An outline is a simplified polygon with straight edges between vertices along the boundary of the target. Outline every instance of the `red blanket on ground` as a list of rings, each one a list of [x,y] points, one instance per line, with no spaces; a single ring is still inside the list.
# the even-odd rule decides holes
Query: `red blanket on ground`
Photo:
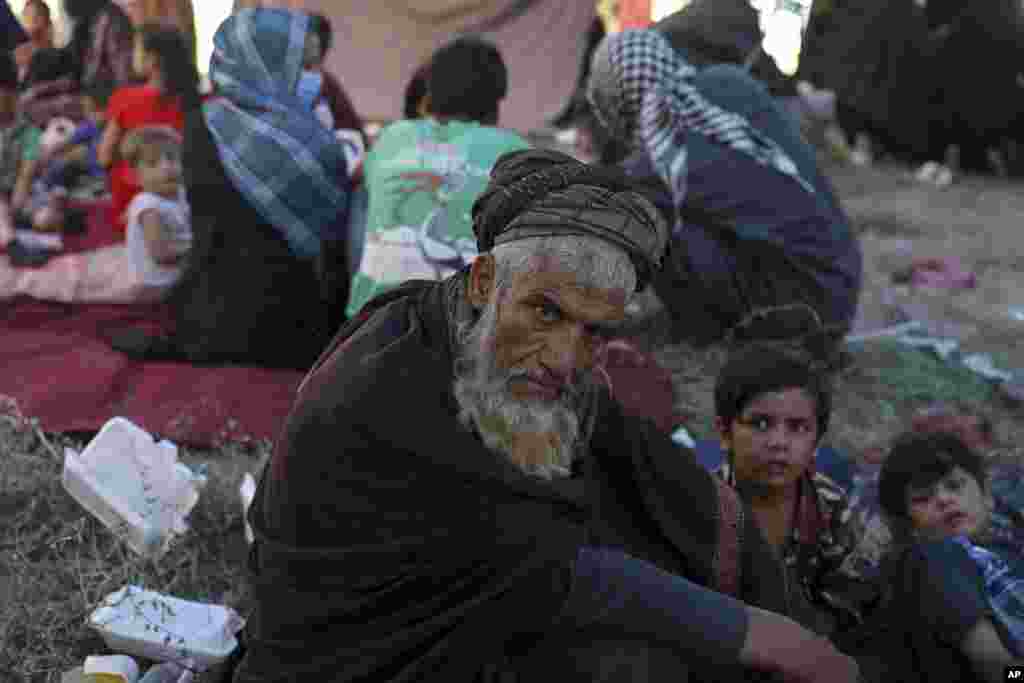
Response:
[[[293,371],[234,366],[224,367],[197,366],[181,363],[133,361],[108,346],[103,337],[104,330],[140,325],[158,329],[167,323],[166,312],[154,304],[111,304],[46,302],[23,298],[0,302],[0,395],[13,399],[24,416],[38,419],[43,430],[56,432],[97,430],[110,417],[123,416],[150,432],[184,445],[209,446],[228,441],[275,439],[285,419],[302,374]],[[65,252],[81,252],[108,246],[118,240],[111,227],[108,208],[100,206],[92,212],[86,234],[65,238]]]

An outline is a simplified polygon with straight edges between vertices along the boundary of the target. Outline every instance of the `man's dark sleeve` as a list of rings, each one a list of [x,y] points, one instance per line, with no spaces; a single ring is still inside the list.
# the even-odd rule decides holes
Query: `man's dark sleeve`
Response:
[[[935,634],[936,638],[953,647],[959,647],[966,635],[982,618],[991,617],[993,613],[985,594],[981,572],[965,549],[951,540],[919,544],[907,553],[903,572],[904,588],[914,595],[922,625]]]
[[[630,638],[660,642],[714,668],[736,667],[748,626],[748,617],[743,603],[693,583],[682,577],[663,571],[650,563],[611,549],[582,547],[577,556],[572,588],[557,625],[575,630],[594,628],[613,631]]]
[[[5,0],[0,7],[0,35],[2,35],[3,47],[4,51],[12,51],[21,44],[28,41],[30,39],[8,4]]]

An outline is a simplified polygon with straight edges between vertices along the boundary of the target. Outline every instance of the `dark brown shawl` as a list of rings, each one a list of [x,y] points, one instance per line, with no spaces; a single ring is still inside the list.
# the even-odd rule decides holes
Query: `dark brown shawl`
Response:
[[[341,333],[307,379],[258,489],[249,517],[257,538],[253,559],[256,607],[245,633],[250,647],[235,682],[304,680],[457,681],[486,680],[502,671],[505,654],[518,638],[545,632],[569,593],[576,550],[584,543],[619,547],[702,584],[734,583],[748,602],[778,610],[782,576],[749,515],[737,519],[732,498],[721,504],[718,485],[690,452],[679,449],[649,422],[625,417],[605,393],[596,397],[593,436],[575,477],[550,482],[529,477],[458,424],[451,387],[454,357],[450,322],[462,274],[441,283],[410,283],[371,302]],[[729,555],[739,558],[738,575],[727,569]],[[722,532],[723,525],[736,525],[737,534]]]

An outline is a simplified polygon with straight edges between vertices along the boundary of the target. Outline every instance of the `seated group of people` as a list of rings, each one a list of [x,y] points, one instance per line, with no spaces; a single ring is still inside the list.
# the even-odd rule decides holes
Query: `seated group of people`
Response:
[[[254,604],[233,681],[480,680],[654,681],[661,680],[925,681],[1002,680],[1003,668],[1021,654],[1021,556],[999,556],[985,546],[988,508],[983,460],[951,435],[911,435],[895,444],[880,477],[884,507],[903,542],[877,572],[865,573],[852,561],[856,532],[844,491],[814,468],[815,453],[828,428],[832,398],[827,369],[806,350],[783,342],[751,343],[736,350],[719,375],[713,398],[726,464],[713,473],[646,419],[626,416],[599,378],[601,347],[618,331],[631,298],[648,284],[665,257],[670,228],[661,210],[619,169],[586,165],[555,151],[525,150],[502,156],[472,210],[478,256],[470,266],[442,280],[413,280],[372,299],[347,323],[308,375],[264,472],[249,515],[256,536],[250,564]]]
[[[218,28],[210,71],[214,93],[203,99],[186,43],[175,30],[141,31],[134,62],[146,84],[114,92],[95,156],[115,189],[120,168],[133,166],[146,192],[124,205],[141,238],[130,252],[161,282],[176,325],[162,336],[113,335],[114,346],[143,357],[282,365],[309,370],[251,505],[253,610],[233,670],[234,681],[735,680],[749,677],[800,681],[1001,680],[1003,666],[1022,653],[1020,560],[985,543],[989,505],[983,461],[952,436],[908,437],[894,445],[881,475],[881,496],[902,543],[875,575],[850,560],[856,537],[845,492],[813,467],[832,410],[828,374],[855,311],[861,278],[860,250],[833,192],[798,130],[764,87],[735,65],[694,66],[657,31],[631,30],[604,38],[594,56],[586,94],[598,121],[626,152],[619,165],[589,165],[554,151],[531,149],[522,137],[496,127],[508,76],[497,48],[477,38],[460,38],[437,52],[426,71],[417,117],[387,126],[369,152],[361,171],[369,209],[360,218],[351,165],[323,110],[323,20],[284,9],[245,9]],[[726,465],[712,473],[647,419],[625,414],[600,378],[604,347],[622,331],[633,297],[651,285],[663,299],[680,338],[703,344],[728,338],[739,348],[718,377],[714,401]],[[75,82],[86,92],[98,80],[79,72]]]
[[[286,99],[267,73],[301,91],[302,76],[270,58],[302,49],[304,14],[263,9],[236,13],[220,28],[212,73],[217,96],[186,116],[186,164],[195,238],[183,281],[191,284],[175,334],[159,341],[166,352],[239,358],[244,350],[305,358],[317,353],[265,470],[249,514],[256,538],[251,557],[254,606],[233,671],[234,681],[354,680],[729,680],[757,676],[806,681],[909,680],[943,656],[945,680],[996,680],[1021,646],[1008,558],[993,558],[984,547],[985,509],[964,483],[954,446],[911,440],[894,447],[882,480],[894,521],[907,520],[907,546],[873,576],[850,560],[856,537],[844,491],[814,468],[815,452],[829,425],[831,350],[850,324],[860,284],[860,253],[837,201],[798,132],[764,88],[735,66],[694,68],[656,31],[628,31],[606,38],[595,54],[587,95],[603,126],[631,151],[623,165],[587,165],[558,152],[530,149],[524,139],[494,126],[508,79],[499,53],[483,40],[463,37],[439,51],[429,66],[417,117],[384,128],[361,170],[369,204],[363,229],[351,223],[351,198],[325,169],[344,168],[337,142],[317,132],[315,115],[282,119]],[[721,372],[714,401],[727,465],[712,473],[645,418],[626,415],[601,380],[602,349],[621,332],[635,294],[659,286],[683,336],[707,342],[730,337],[740,349]],[[277,144],[257,148],[250,138],[268,126]],[[347,306],[347,322],[327,320],[331,301]],[[824,348],[805,343],[808,316]],[[244,50],[268,61],[252,64],[230,59]],[[353,261],[352,278],[330,280]],[[278,327],[252,324],[263,314]]]
[[[84,231],[87,204],[109,193],[120,233],[125,235],[129,267],[136,269],[144,294],[157,295],[174,280],[190,241],[187,207],[180,186],[182,99],[198,89],[198,78],[185,36],[176,29],[152,22],[134,28],[121,8],[107,0],[67,0],[64,8],[76,23],[68,46],[56,49],[48,37],[53,29],[47,5],[37,0],[27,3],[22,18],[31,39],[24,70],[19,73],[14,54],[5,52],[0,60],[0,85],[4,101],[2,211],[0,215],[0,244],[4,245],[13,266],[39,266],[61,251],[62,234]]]
[[[476,37],[463,37],[440,49],[415,80],[423,87],[412,118],[386,126],[357,170],[334,130],[363,127],[338,82],[322,68],[331,33],[324,17],[264,8],[237,11],[219,28],[210,67],[211,95],[199,97],[196,72],[183,33],[166,27],[141,26],[132,72],[145,82],[119,87],[105,108],[90,94],[88,130],[97,130],[94,169],[107,170],[116,220],[145,247],[126,251],[146,258],[152,293],[175,312],[172,332],[144,338],[129,330],[111,335],[114,347],[142,358],[309,368],[345,319],[358,313],[372,297],[410,278],[440,279],[465,267],[477,254],[470,211],[498,157],[530,146],[522,136],[497,126],[508,83],[507,68],[496,46]],[[771,94],[737,65],[697,67],[654,30],[610,36],[603,44],[589,79],[588,98],[603,127],[626,153],[619,163],[642,186],[673,226],[664,265],[650,281],[672,318],[676,338],[698,344],[755,336],[792,336],[814,319],[821,354],[832,358],[856,311],[861,275],[860,248],[826,178],[816,166],[813,152]],[[40,181],[38,198],[14,191],[14,224],[37,229],[74,226],[64,193]],[[180,165],[162,149],[136,156],[134,169],[120,146],[131,131],[154,126],[173,129],[181,135]],[[165,158],[162,172],[179,177],[185,192],[146,191],[166,201],[142,201],[131,211],[142,177],[158,178],[138,165]],[[110,43],[110,28],[127,21],[112,0],[67,0],[69,12],[87,4],[102,45]],[[70,78],[84,93],[113,80],[124,68],[87,66]],[[87,33],[58,54],[95,47]],[[239,233],[240,215],[263,227]],[[291,329],[305,330],[300,342],[281,339]],[[44,178],[65,177],[59,162]],[[301,25],[302,41],[283,31]],[[84,63],[113,64],[113,49],[105,58]],[[32,61],[45,62],[45,48]],[[660,113],[644,114],[647,103]]]
[[[116,232],[123,235],[124,266],[136,272],[139,287],[131,292],[132,300],[160,300],[169,305],[176,323],[173,334],[151,337],[132,330],[112,330],[109,341],[119,350],[149,358],[175,358],[197,362],[237,362],[307,368],[326,344],[343,316],[350,269],[343,264],[346,247],[350,160],[334,132],[354,129],[360,145],[362,124],[337,82],[322,66],[331,42],[331,23],[321,15],[281,12],[246,12],[225,22],[218,33],[210,74],[214,92],[203,96],[190,42],[182,31],[161,22],[132,27],[125,13],[111,0],[65,0],[66,10],[77,21],[67,48],[36,48],[24,80],[19,80],[11,66],[5,98],[11,123],[7,131],[9,221],[1,236],[13,266],[37,266],[58,255],[62,234],[84,229],[84,214],[96,193],[81,190],[82,171],[99,193],[109,192]],[[273,337],[287,330],[307,330],[298,343]],[[44,131],[70,119],[64,138]],[[258,35],[255,47],[247,32],[253,25]],[[30,25],[35,10],[29,8],[23,21]],[[245,235],[230,228],[250,223]],[[267,58],[263,66],[251,57],[252,52]]]

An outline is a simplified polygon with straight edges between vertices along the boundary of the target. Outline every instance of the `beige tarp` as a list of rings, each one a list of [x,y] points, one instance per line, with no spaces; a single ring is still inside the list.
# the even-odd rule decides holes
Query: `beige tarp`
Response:
[[[414,71],[433,51],[462,31],[484,29],[483,35],[498,44],[508,65],[510,80],[509,95],[501,107],[501,125],[527,130],[539,127],[560,109],[574,88],[584,35],[596,12],[593,0],[316,0],[276,0],[272,2],[241,0],[239,4],[275,4],[324,13],[330,17],[335,31],[335,44],[327,64],[340,78],[359,112],[369,120],[396,118],[401,115],[403,89]]]

